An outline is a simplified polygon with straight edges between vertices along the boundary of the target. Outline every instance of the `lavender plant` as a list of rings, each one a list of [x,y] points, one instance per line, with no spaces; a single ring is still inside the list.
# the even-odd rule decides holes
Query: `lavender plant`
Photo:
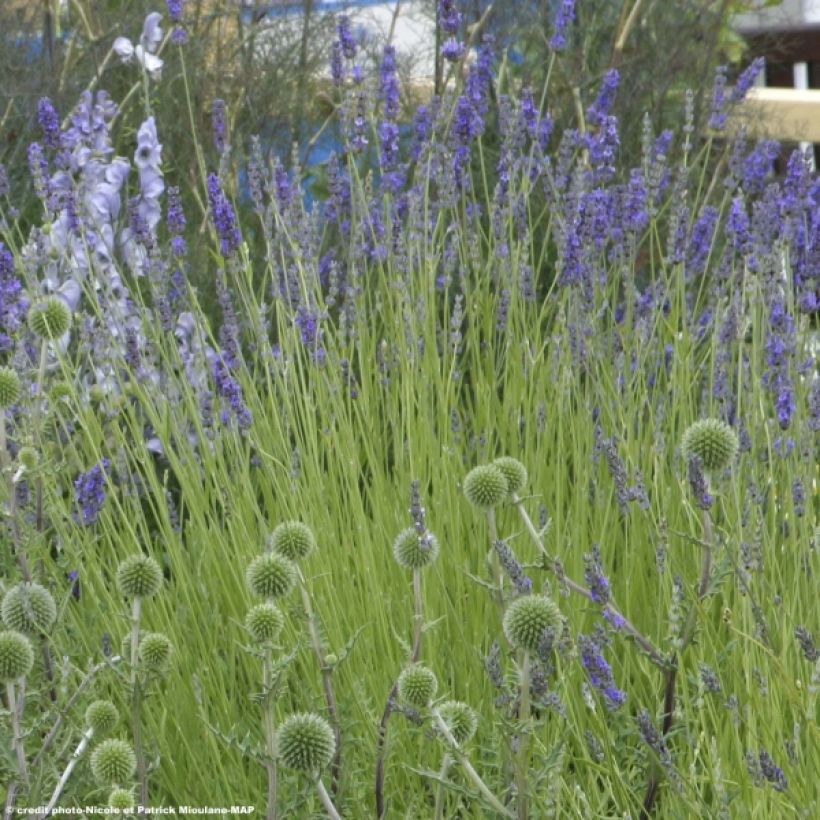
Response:
[[[621,79],[615,69],[575,91],[576,124],[556,133],[553,109],[499,66],[492,42],[464,29],[458,5],[441,3],[442,55],[449,75],[404,131],[392,51],[370,68],[349,25],[340,21],[333,56],[331,124],[342,140],[323,170],[327,194],[306,200],[307,171],[253,143],[247,169],[241,166],[247,135],[226,127],[216,105],[216,134],[197,132],[196,100],[180,91],[198,145],[195,175],[184,175],[162,144],[169,115],[153,103],[150,73],[139,76],[145,110],[135,113],[102,91],[107,68],[63,119],[41,104],[42,138],[26,152],[39,203],[36,220],[10,209],[17,190],[0,193],[0,442],[3,603],[8,754],[0,759],[6,809],[56,800],[216,805],[247,799],[273,816],[346,815],[466,816],[490,807],[500,817],[545,814],[721,816],[731,810],[812,816],[817,810],[815,599],[819,400],[816,342],[820,184],[800,151],[775,175],[773,146],[732,131],[734,97],[723,71],[717,77],[710,134],[697,132],[693,99],[684,97],[678,136],[644,120],[640,164],[623,168],[615,101]],[[130,715],[132,742],[116,736],[80,752],[92,765],[69,765],[92,723],[82,718],[91,701],[107,697]],[[571,59],[572,8],[565,3],[552,37],[554,65]],[[311,641],[273,604],[299,586]],[[132,606],[125,662],[110,650],[124,595]],[[143,65],[159,53],[158,18],[144,28]],[[409,526],[396,525],[406,486],[412,486]],[[405,637],[407,575],[412,574],[413,626]],[[322,543],[321,571],[307,573],[317,539]],[[279,521],[264,555],[257,553],[270,521]],[[249,708],[261,657],[263,692]],[[425,504],[436,510],[435,536],[428,529]],[[146,698],[162,677],[162,699]]]

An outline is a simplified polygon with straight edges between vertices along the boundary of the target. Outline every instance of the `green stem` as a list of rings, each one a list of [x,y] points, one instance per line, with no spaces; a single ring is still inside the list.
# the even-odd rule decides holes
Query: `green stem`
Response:
[[[21,719],[24,703],[24,695],[21,682],[20,700],[16,699],[14,681],[7,681],[7,693],[12,725],[12,746],[16,755],[18,767],[18,775],[23,784],[28,784],[29,779],[21,726]]]
[[[436,792],[435,805],[435,815],[434,820],[444,820],[444,799],[445,793],[444,780],[450,767],[452,760],[449,753],[445,752],[439,773],[439,781]]]
[[[574,581],[563,573],[556,562],[548,553],[539,534],[524,507],[522,501],[517,495],[513,495],[513,501],[533,541],[547,561],[548,567],[568,589],[586,598],[594,603],[594,599],[590,590]],[[623,629],[632,636],[655,664],[663,669],[668,669],[670,663],[645,635],[639,631],[629,619],[611,603],[606,606],[608,611],[615,621],[620,622]]]
[[[317,790],[322,803],[329,817],[333,820],[342,820],[340,815],[327,791],[322,783],[321,779],[317,779],[316,784]]]
[[[313,648],[320,666],[326,703],[333,728],[336,746],[335,754],[331,763],[331,789],[336,797],[339,788],[341,769],[341,734],[338,707],[332,680],[332,668],[325,663],[325,653],[319,633],[317,621],[312,606],[310,596],[300,567],[299,569],[299,584],[304,610],[307,618],[310,637]]]
[[[145,757],[142,743],[141,720],[141,693],[138,675],[138,656],[142,600],[141,596],[135,596],[132,607],[132,620],[130,653],[131,657],[130,679],[131,693],[132,730],[135,754],[137,763],[137,773],[140,796],[140,805],[146,806],[148,802],[148,789]]]
[[[273,683],[273,671],[272,648],[266,647],[263,665],[264,709],[263,710],[264,730],[266,746],[266,768],[268,776],[268,787],[266,820],[277,820],[277,767],[274,744],[275,729],[273,705],[271,694],[271,690]]]
[[[489,508],[486,513],[489,533],[491,554],[490,560],[495,583],[497,588],[496,599],[499,606],[503,612],[503,573],[498,554],[494,546],[495,542],[499,540],[495,512],[495,508]]]
[[[490,790],[461,750],[458,744],[438,710],[435,706],[432,710],[432,715],[440,732],[447,742],[451,749],[457,756],[459,762],[470,779],[488,803],[499,814],[511,820],[515,820],[515,816],[506,808]]]
[[[517,815],[518,820],[527,820],[528,812],[527,779],[529,764],[530,712],[530,655],[525,650],[521,670],[519,711],[518,716],[520,727],[519,747],[516,757]]]

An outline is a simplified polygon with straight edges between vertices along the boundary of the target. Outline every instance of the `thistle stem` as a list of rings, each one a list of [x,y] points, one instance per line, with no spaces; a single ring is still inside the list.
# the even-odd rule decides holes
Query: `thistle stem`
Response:
[[[384,796],[384,787],[387,727],[394,708],[394,704],[398,694],[398,682],[396,678],[388,696],[379,727],[376,755],[377,759],[375,783],[375,791],[377,818],[385,817],[386,807]],[[411,665],[420,659],[423,630],[423,603],[421,569],[414,569],[413,576],[414,606],[414,636],[409,661]]]
[[[457,757],[465,772],[490,806],[499,814],[511,820],[515,820],[515,816],[506,808],[490,790],[461,750],[458,744],[441,715],[438,709],[434,707],[431,711],[437,727]]]
[[[521,735],[519,739],[519,746],[516,757],[517,816],[518,820],[527,820],[528,812],[527,777],[529,765],[530,711],[530,655],[525,650],[521,669],[520,692],[518,719],[521,726]]]
[[[321,779],[317,779],[316,784],[317,790],[321,801],[329,817],[333,820],[342,820],[341,816],[336,808]]]
[[[337,702],[332,680],[332,668],[325,663],[325,653],[304,575],[299,567],[299,583],[303,606],[307,618],[310,637],[313,648],[320,666],[325,698],[333,730],[335,741],[335,751],[331,766],[331,791],[337,797],[340,784],[341,766],[341,730]]]
[[[38,815],[38,819],[48,817],[55,807],[69,779],[80,759],[86,750],[93,736],[94,732],[93,728],[88,728],[83,735],[73,754],[61,776],[43,813]]]
[[[672,656],[670,668],[666,671],[664,690],[664,706],[662,732],[664,738],[672,728],[674,718],[675,694],[680,654],[691,644],[696,630],[698,610],[708,591],[711,575],[713,544],[713,530],[711,517],[709,511],[704,509],[700,512],[704,531],[702,565],[698,588],[698,599],[690,608],[682,631],[677,654]],[[657,763],[653,763],[651,767],[641,815],[642,819],[650,817],[656,800],[662,772]]]
[[[265,764],[268,777],[267,807],[266,820],[277,820],[277,786],[278,774],[274,744],[275,727],[273,705],[271,695],[271,690],[273,682],[273,668],[272,649],[267,646],[263,663],[263,684],[265,700],[264,699],[263,716],[267,759]]]
[[[142,744],[141,719],[141,693],[138,675],[138,656],[142,600],[142,596],[135,596],[132,607],[132,625],[130,643],[131,666],[130,671],[132,726],[132,731],[135,755],[137,763],[137,775],[139,787],[140,805],[148,805],[148,788],[145,756]]]
[[[445,752],[439,773],[439,782],[436,790],[435,807],[435,813],[434,820],[444,820],[444,799],[445,793],[444,780],[452,762],[452,759],[449,753]]]
[[[19,779],[25,784],[29,783],[28,771],[21,727],[21,721],[25,698],[22,680],[21,679],[20,695],[19,699],[16,698],[15,685],[13,681],[7,681],[7,693],[12,725],[12,745],[17,759]]]
[[[495,512],[495,508],[490,508],[486,511],[491,548],[491,562],[492,572],[497,589],[497,594],[496,599],[499,606],[503,611],[503,573],[499,557],[493,546],[498,539],[498,533]]]
[[[548,567],[567,588],[595,603],[591,591],[568,577],[559,568],[556,561],[549,555],[538,532],[518,496],[513,495],[513,501],[531,538],[547,561]],[[633,637],[638,644],[650,658],[653,663],[663,669],[669,669],[670,662],[653,644],[620,610],[610,603],[607,607],[608,612],[616,619],[621,622],[622,628]]]

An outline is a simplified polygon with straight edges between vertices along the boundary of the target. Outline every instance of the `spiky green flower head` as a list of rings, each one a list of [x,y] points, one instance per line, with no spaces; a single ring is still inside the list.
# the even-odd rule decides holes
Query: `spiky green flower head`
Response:
[[[478,720],[476,712],[468,705],[459,701],[450,700],[442,704],[439,708],[439,713],[456,741],[460,745],[467,743],[474,735],[476,731]]]
[[[246,577],[247,584],[251,592],[263,598],[269,599],[281,597],[289,593],[296,583],[297,573],[295,564],[288,558],[278,552],[269,552],[255,558],[247,568]]]
[[[31,307],[28,314],[28,321],[29,327],[34,334],[43,339],[50,340],[58,339],[66,333],[71,325],[71,311],[66,302],[58,296],[49,296]]]
[[[537,652],[548,628],[559,628],[562,624],[561,613],[555,601],[547,596],[532,594],[517,598],[509,606],[504,615],[502,624],[504,633],[513,646],[533,653]]]
[[[0,366],[0,409],[4,409],[13,405],[19,400],[21,393],[21,386],[18,373],[12,368],[5,366]]]
[[[315,537],[311,529],[304,523],[297,521],[287,521],[278,525],[268,537],[269,548],[294,562],[306,558],[317,546]]]
[[[282,763],[289,768],[315,773],[320,771],[328,765],[335,752],[335,738],[330,724],[322,717],[313,713],[295,713],[286,718],[278,730],[276,737],[277,754]]]
[[[396,561],[404,568],[414,570],[423,568],[435,561],[439,553],[439,544],[437,539],[432,533],[426,532],[421,537],[413,526],[400,531],[393,544],[393,554]]]
[[[1,609],[3,622],[7,628],[30,635],[40,635],[49,630],[56,620],[57,610],[55,602],[50,592],[44,587],[36,583],[28,582],[22,582],[7,591],[3,599]]]
[[[700,459],[702,468],[707,473],[719,472],[729,465],[737,453],[739,446],[738,436],[730,425],[719,419],[707,418],[695,422],[685,431],[682,440],[682,450],[684,458],[687,464],[695,455]]]
[[[528,473],[526,468],[521,462],[514,458],[508,456],[504,456],[496,459],[493,463],[502,473],[507,481],[509,495],[517,493],[525,486],[528,480]]]
[[[501,503],[507,496],[509,492],[507,481],[504,474],[499,467],[491,464],[476,467],[468,473],[464,480],[464,494],[470,503],[482,509],[490,509]]]
[[[91,757],[91,769],[94,777],[101,785],[121,785],[133,777],[136,767],[136,760],[134,752],[130,744],[120,739],[107,739],[100,743],[95,749]]]
[[[278,607],[268,601],[252,607],[247,613],[245,624],[248,631],[257,643],[266,643],[274,641],[278,636],[284,625],[284,618]]]
[[[29,445],[24,445],[18,452],[18,461],[26,470],[31,471],[35,470],[39,465],[40,459],[39,452],[33,447]]]
[[[122,594],[126,597],[138,597],[145,598],[153,596],[160,588],[162,581],[162,571],[157,561],[146,555],[141,554],[132,556],[120,563],[117,572],[117,584]]]
[[[93,730],[95,734],[105,734],[109,732],[117,725],[119,718],[119,714],[117,708],[111,701],[102,699],[93,702],[89,705],[85,713],[85,722],[87,726]]]
[[[10,630],[0,633],[0,683],[12,682],[26,675],[31,671],[34,661],[34,653],[32,645],[28,637],[17,631]]]
[[[149,632],[144,634],[139,643],[139,658],[144,667],[152,671],[163,671],[169,664],[172,652],[172,643],[165,634],[156,632]]]
[[[112,790],[108,798],[108,807],[115,809],[122,813],[132,814],[135,804],[133,792],[129,789],[119,787]]]
[[[399,676],[398,685],[398,693],[401,700],[412,706],[419,708],[427,707],[436,693],[438,684],[436,676],[432,670],[421,664],[414,664],[405,668]]]

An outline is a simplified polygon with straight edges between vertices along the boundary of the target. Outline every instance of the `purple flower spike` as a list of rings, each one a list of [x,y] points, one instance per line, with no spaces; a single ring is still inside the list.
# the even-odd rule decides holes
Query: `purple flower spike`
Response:
[[[87,472],[80,475],[74,482],[77,506],[78,510],[75,514],[75,520],[85,526],[91,526],[97,522],[101,511],[106,499],[106,472],[110,467],[110,459],[104,458],[100,463],[96,465]]]

